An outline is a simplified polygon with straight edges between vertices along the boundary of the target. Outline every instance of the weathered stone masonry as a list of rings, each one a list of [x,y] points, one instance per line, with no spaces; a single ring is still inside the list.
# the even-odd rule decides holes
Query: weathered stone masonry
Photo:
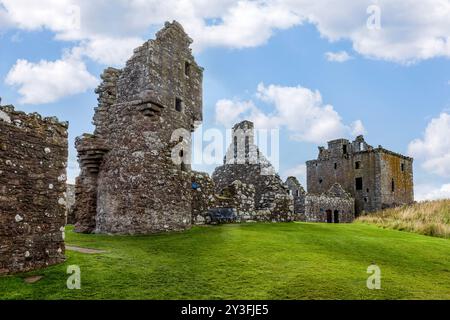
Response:
[[[254,126],[252,122],[248,121],[244,121],[233,126],[233,133],[232,137],[233,141],[228,149],[223,165],[215,169],[212,178],[215,184],[216,192],[220,193],[225,188],[229,186],[235,181],[239,181],[247,185],[253,185],[255,189],[254,205],[255,209],[254,217],[250,220],[269,221],[291,221],[296,220],[294,213],[294,205],[293,198],[289,193],[289,189],[283,182],[270,163],[258,149],[254,142]]]
[[[64,261],[64,229],[66,216],[65,201],[66,184],[67,134],[68,124],[59,122],[56,118],[42,118],[37,114],[27,114],[15,111],[12,106],[1,106],[0,111],[0,274],[28,271],[58,263]]]
[[[389,207],[414,203],[413,184],[413,159],[385,149],[381,146],[374,148],[366,143],[362,135],[351,142],[345,139],[341,139],[330,141],[327,149],[320,146],[318,160],[307,161],[307,173],[308,193],[318,194],[325,193],[336,183],[340,184],[346,192],[350,194],[355,200],[355,208],[356,214],[381,210]]]
[[[99,105],[94,116],[95,132],[77,139],[76,146],[78,151],[81,174],[77,180],[75,213],[77,218],[76,230],[83,232],[139,234],[186,229],[192,225],[191,209],[192,197],[190,164],[190,135],[202,119],[202,85],[203,69],[197,65],[189,47],[192,41],[186,34],[179,23],[173,22],[165,25],[157,34],[155,39],[136,49],[133,56],[122,70],[108,68],[102,76],[103,82],[98,89]],[[172,136],[175,130],[183,129],[182,138]],[[172,162],[173,149],[180,163]]]

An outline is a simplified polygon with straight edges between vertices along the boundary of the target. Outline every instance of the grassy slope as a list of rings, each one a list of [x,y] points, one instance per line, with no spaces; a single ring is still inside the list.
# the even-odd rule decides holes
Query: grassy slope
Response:
[[[378,228],[374,226],[361,224],[334,225],[297,223],[255,224],[196,227],[189,231],[181,233],[134,237],[113,237],[101,235],[81,235],[67,232],[67,244],[108,250],[106,254],[90,255],[67,251],[68,261],[63,265],[55,266],[31,274],[45,275],[44,279],[35,284],[25,284],[22,279],[25,275],[0,278],[0,299],[214,299],[446,299],[450,299],[450,240]],[[368,290],[366,286],[366,269],[373,261],[380,266],[382,273],[382,290]],[[74,291],[66,289],[66,266],[74,263],[81,267],[82,290]]]
[[[359,218],[358,221],[364,223],[371,223],[385,228],[389,228],[397,230],[408,231],[426,235],[435,236],[446,238],[450,238],[450,200],[441,200],[437,201],[431,201],[419,203],[409,206],[394,208],[375,213],[365,216]]]

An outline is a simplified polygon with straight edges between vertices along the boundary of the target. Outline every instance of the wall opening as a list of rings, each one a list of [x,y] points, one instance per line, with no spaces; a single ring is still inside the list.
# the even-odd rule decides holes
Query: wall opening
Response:
[[[247,135],[245,138],[245,154],[246,164],[249,164],[249,155],[250,151],[249,138]]]
[[[336,163],[334,163],[334,169],[337,170],[338,164]]]
[[[392,179],[391,184],[391,191],[394,192],[395,192],[395,183],[394,179]]]
[[[403,162],[401,165],[401,171],[404,172],[405,170],[405,165]]]
[[[360,169],[361,167],[361,162],[360,161],[356,161],[355,164],[355,169]]]
[[[355,179],[355,186],[356,190],[363,190],[363,181],[362,177],[359,177]]]
[[[319,179],[319,184],[322,184],[323,183],[323,179]]]
[[[347,145],[343,145],[343,154],[347,154],[348,150],[347,149]]]
[[[182,100],[180,98],[176,98],[175,101],[175,107],[176,111],[181,112],[182,112]]]
[[[340,211],[336,210],[334,212],[334,223],[339,223],[339,212]]]
[[[327,210],[326,212],[327,218],[327,223],[331,223],[333,222],[332,219],[332,212],[331,210]]]
[[[184,67],[185,75],[188,76],[190,75],[191,68],[191,65],[187,60],[185,63],[185,69]]]

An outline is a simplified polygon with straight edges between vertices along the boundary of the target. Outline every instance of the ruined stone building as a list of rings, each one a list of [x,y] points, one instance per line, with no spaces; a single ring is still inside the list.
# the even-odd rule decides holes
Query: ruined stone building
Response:
[[[76,203],[74,209],[77,221],[76,230],[80,232],[119,233],[148,233],[172,230],[181,230],[191,226],[191,206],[190,135],[194,130],[196,124],[202,120],[202,83],[203,69],[197,65],[191,52],[190,45],[192,41],[178,22],[168,23],[157,34],[155,40],[150,40],[135,50],[133,55],[122,70],[108,68],[102,76],[103,82],[97,90],[99,97],[99,105],[94,114],[95,131],[93,135],[85,135],[77,139],[76,143],[81,171],[76,183]],[[172,150],[178,145],[186,145],[185,149],[179,147],[176,157],[179,163],[172,161]],[[173,137],[173,132],[183,128],[184,137]]]
[[[293,197],[294,205],[294,212],[297,217],[297,221],[306,221],[307,219],[305,213],[305,201],[307,193],[296,177],[291,176],[287,178],[285,184],[289,190],[289,194]]]
[[[254,186],[255,190],[254,204],[256,215],[271,217],[266,220],[287,221],[294,220],[294,207],[293,198],[289,193],[288,187],[283,182],[275,171],[273,167],[259,150],[255,144],[254,127],[253,123],[249,121],[244,121],[233,126],[232,143],[228,149],[222,166],[216,168],[212,176],[212,178],[215,184],[216,192],[220,192],[235,181],[239,181],[244,184]]]
[[[56,118],[43,118],[37,114],[27,114],[17,111],[11,106],[0,106],[0,274],[4,274],[29,271],[62,262],[65,258],[64,234],[65,218],[66,165],[68,153],[67,132],[68,124],[59,122]]]
[[[333,185],[337,183],[341,185],[344,190],[354,198],[356,215],[366,212],[371,212],[399,205],[414,203],[413,184],[413,159],[387,150],[381,147],[374,148],[366,143],[363,136],[359,136],[353,142],[343,139],[329,141],[327,150],[320,146],[318,160],[307,161],[307,185],[308,193],[315,194],[327,193]]]
[[[305,221],[310,222],[344,223],[352,222],[355,218],[355,201],[350,194],[345,191],[340,184],[336,183],[326,192],[319,194],[307,194],[304,201]]]

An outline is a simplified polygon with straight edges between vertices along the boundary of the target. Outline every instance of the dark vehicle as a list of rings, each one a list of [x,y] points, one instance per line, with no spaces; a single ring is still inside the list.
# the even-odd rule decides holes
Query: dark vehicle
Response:
[[[230,223],[235,221],[236,220],[236,216],[233,209],[231,208],[213,208],[215,209],[210,209],[208,212],[207,217],[209,217],[210,223],[218,224],[221,223]]]

